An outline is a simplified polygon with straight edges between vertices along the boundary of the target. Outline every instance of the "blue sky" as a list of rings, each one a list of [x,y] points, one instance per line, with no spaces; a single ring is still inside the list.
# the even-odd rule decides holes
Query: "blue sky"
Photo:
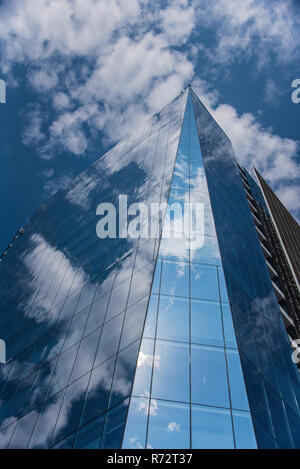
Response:
[[[161,108],[190,83],[232,141],[238,161],[249,168],[254,163],[295,216],[300,219],[299,150],[300,104],[294,104],[291,99],[293,79],[300,78],[300,0],[162,0],[0,0],[0,77],[7,83],[7,103],[0,105],[0,253],[19,228],[26,223],[40,203],[61,187],[135,128],[143,120]]]

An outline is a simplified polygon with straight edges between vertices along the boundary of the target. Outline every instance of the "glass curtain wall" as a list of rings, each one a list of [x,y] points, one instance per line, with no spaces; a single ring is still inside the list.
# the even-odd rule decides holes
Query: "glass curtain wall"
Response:
[[[59,192],[39,209],[25,228],[25,233],[14,244],[0,264],[0,337],[5,340],[7,347],[7,363],[0,366],[0,448],[120,448],[124,429],[125,420],[157,255],[159,241],[128,237],[99,239],[96,234],[96,225],[100,218],[96,212],[98,204],[105,202],[114,204],[117,218],[119,214],[118,196],[125,194],[128,198],[128,204],[147,200],[165,201],[173,171],[187,93],[185,92],[156,114],[130,137],[121,142],[73,181],[67,189]]]
[[[175,209],[166,217],[159,252],[138,362],[123,442],[123,448],[256,448],[256,443],[227,294],[206,179],[192,103],[190,94],[185,113],[169,198],[169,204]],[[195,240],[192,234],[196,229],[197,216],[204,220],[204,238]],[[188,218],[188,229],[183,229],[182,217],[184,203],[193,203],[191,214]],[[165,232],[171,232],[171,239],[164,238]]]
[[[193,91],[191,91],[192,100],[214,218],[227,288],[236,334],[255,432],[259,448],[300,448],[300,377],[297,367],[292,361],[292,351],[280,312],[258,236],[240,176],[232,146],[229,140]]]

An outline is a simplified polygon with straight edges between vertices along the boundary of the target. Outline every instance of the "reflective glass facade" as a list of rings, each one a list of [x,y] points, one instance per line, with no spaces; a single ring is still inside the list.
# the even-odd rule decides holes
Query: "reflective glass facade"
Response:
[[[238,171],[230,142],[191,89],[187,90],[165,107],[129,138],[121,142],[40,208],[0,264],[0,336],[7,344],[7,363],[0,366],[0,448],[300,448],[299,404],[300,398],[299,374],[291,359],[291,350]],[[99,239],[96,234],[98,203],[114,203],[117,216],[123,217],[123,210],[118,204],[118,197],[125,194],[130,203],[174,203],[171,215],[163,208],[159,222],[153,224],[154,237],[146,238],[140,236]],[[198,203],[197,208],[188,219],[188,239],[182,239],[181,215],[185,203]],[[140,226],[146,227],[147,212],[146,208],[140,215]],[[198,227],[198,216],[205,222]]]
[[[300,416],[299,412],[300,396],[299,371],[291,359],[291,347],[286,333],[261,247],[230,141],[216,123],[195,94],[191,92],[202,154],[221,255],[223,268],[242,366],[257,442],[259,448],[300,448]]]
[[[39,209],[28,224],[22,237],[18,238],[0,264],[0,337],[6,341],[8,362],[0,367],[0,448],[101,448],[120,447],[122,439],[131,389],[157,255],[159,238],[146,240],[132,237],[99,239],[96,234],[96,226],[100,217],[95,213],[99,203],[112,202],[118,211],[118,195],[127,194],[129,204],[135,202],[166,202],[172,176],[187,94],[185,92],[154,116],[131,137],[121,142],[73,181],[67,189],[58,193]]]
[[[164,239],[165,226],[163,231],[147,317],[140,351],[122,448],[257,448],[235,335],[216,234],[191,96],[189,94],[168,202],[178,204],[178,211],[187,202],[204,202],[204,242],[195,243],[193,239],[176,239],[176,230],[183,229],[177,222],[180,218],[174,213],[173,239]],[[194,215],[190,220],[189,233],[194,229]],[[172,222],[167,218],[165,224]]]

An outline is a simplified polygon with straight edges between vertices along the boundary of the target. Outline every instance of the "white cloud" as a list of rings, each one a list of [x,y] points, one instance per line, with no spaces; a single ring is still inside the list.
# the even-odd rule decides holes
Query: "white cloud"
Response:
[[[171,47],[187,40],[194,26],[194,9],[184,0],[169,3],[163,11],[157,2],[145,2],[141,0],[110,0],[108,9],[105,0],[75,0],[71,2],[67,0],[26,0],[13,0],[0,7],[0,39],[2,47],[2,70],[7,73],[16,63],[24,63],[29,67],[27,76],[30,84],[44,99],[48,99],[54,113],[50,112],[43,116],[43,124],[47,132],[47,141],[31,137],[29,130],[25,131],[24,142],[28,145],[39,145],[38,154],[46,160],[61,150],[78,155],[84,154],[87,149],[86,128],[95,134],[101,130],[110,141],[116,141],[130,132],[144,119],[159,109],[180,92],[186,80],[192,77],[194,65],[182,54]],[[28,121],[28,127],[32,127],[38,137],[37,120],[30,115]],[[154,19],[160,28],[152,30]],[[72,67],[72,59],[77,59],[76,67]]]
[[[277,104],[280,97],[284,92],[284,90],[276,83],[274,79],[270,78],[268,78],[265,88],[264,93],[263,100],[271,106],[275,106]]]
[[[153,360],[153,356],[150,354],[145,353],[142,351],[139,352],[139,353],[137,365],[139,367],[152,367]]]
[[[193,2],[186,0],[168,1],[163,9],[159,1],[135,0],[110,0],[108,9],[105,0],[51,0],[9,0],[0,7],[0,37],[2,48],[2,72],[10,72],[15,63],[24,63],[29,67],[27,76],[30,84],[49,104],[50,112],[44,113],[38,108],[27,115],[23,143],[34,147],[40,157],[49,159],[63,151],[79,156],[86,152],[90,135],[101,138],[103,144],[114,142],[133,132],[140,123],[171,100],[193,78],[195,62],[199,54],[207,58],[207,66],[216,78],[223,66],[235,61],[256,57],[256,68],[268,66],[271,58],[279,63],[287,63],[299,56],[298,18],[293,13],[291,0],[271,2],[264,0],[224,0]],[[231,139],[238,159],[243,164],[255,164],[271,183],[276,185],[292,207],[297,202],[292,200],[291,189],[286,189],[300,173],[295,158],[298,143],[290,139],[280,137],[262,125],[253,114],[246,113],[241,115],[229,104],[218,104],[219,94],[203,80],[195,79],[193,85],[198,88],[204,103],[211,108],[216,119]],[[272,102],[279,93],[275,78],[269,78],[266,84],[264,100]],[[211,46],[208,50],[202,41],[207,28],[212,34]],[[195,31],[192,46],[180,52],[173,46],[184,45]],[[71,65],[76,58],[76,68]]]
[[[48,69],[44,69],[32,70],[29,72],[29,76],[28,78],[30,83],[33,87],[36,90],[40,92],[47,92],[52,89],[55,88],[58,82],[58,77],[56,72],[52,69],[52,71],[49,67]]]
[[[68,109],[70,105],[70,101],[69,97],[66,93],[60,92],[59,92],[55,94],[53,100],[53,106],[56,110],[60,111],[66,109]]]
[[[291,0],[271,2],[267,0],[233,0],[220,0],[213,2],[205,0],[199,4],[199,13],[208,26],[216,28],[216,39],[215,60],[224,63],[232,62],[237,59],[241,59],[255,55],[259,58],[258,67],[266,66],[275,56],[280,62],[287,62],[295,58],[299,52],[299,39],[297,18],[293,11]]]
[[[176,1],[172,1],[169,6],[161,11],[162,28],[170,43],[175,44],[181,44],[185,42],[188,38],[192,31],[195,23],[195,12],[192,6],[188,6],[188,2],[183,0],[178,0]]]
[[[89,197],[92,190],[96,187],[97,183],[96,179],[86,174],[80,175],[80,183],[76,185],[68,191],[66,195],[66,199],[73,204],[78,206],[82,208],[82,209],[86,209],[90,208],[90,201]]]
[[[44,118],[39,108],[37,108],[28,112],[26,117],[26,121],[25,127],[22,138],[22,142],[26,145],[31,146],[40,144],[44,140],[46,136],[42,129],[43,122]]]
[[[110,0],[109,7],[105,0],[87,0],[83,2],[79,0],[70,1],[66,0],[26,0],[11,0],[3,5],[1,12],[1,30],[0,37],[5,40],[4,59],[9,67],[9,61],[41,60],[49,57],[56,52],[66,55],[85,55],[106,45],[117,27],[123,27],[135,21],[139,13],[139,0]]]
[[[73,179],[71,175],[62,175],[64,176],[55,177],[51,179],[48,180],[44,185],[44,190],[47,195],[50,196],[57,192],[59,190],[67,186],[72,180]]]
[[[218,94],[210,93],[204,83],[200,85],[196,82],[192,84],[194,89],[211,114],[230,139],[238,162],[250,171],[254,165],[262,174],[279,196],[282,196],[282,202],[286,204],[287,208],[292,211],[299,210],[300,206],[299,192],[297,186],[300,176],[300,169],[298,160],[299,146],[299,142],[288,138],[284,138],[274,133],[272,129],[264,127],[257,116],[251,113],[244,113],[240,115],[234,107],[228,104],[218,104]]]
[[[278,196],[282,203],[292,211],[299,211],[300,207],[300,188],[299,184],[292,184],[290,185],[281,185],[276,191],[277,196]]]
[[[60,294],[63,293],[62,297],[66,297],[71,288],[75,291],[83,287],[86,277],[83,270],[73,267],[69,260],[62,251],[57,250],[49,245],[49,243],[39,234],[33,234],[30,239],[33,245],[32,250],[24,257],[23,261],[28,269],[29,279],[27,287],[32,293],[25,306],[26,314],[29,318],[33,318],[37,322],[43,322],[50,323],[55,321],[59,312],[59,306],[51,307],[52,303],[54,299],[52,294],[47,295],[49,289],[50,279],[53,279],[61,289]],[[36,306],[32,308],[33,298]]]
[[[147,98],[147,104],[151,110],[156,111],[160,108],[162,103],[170,102],[174,97],[177,94],[181,91],[183,86],[182,79],[178,74],[174,72],[174,73],[170,75],[167,79],[162,79],[158,81],[156,87],[150,93]],[[186,65],[188,68],[189,66],[187,63]]]
[[[273,133],[271,129],[266,129],[256,118],[253,114],[246,113],[239,116],[236,110],[231,105],[221,104],[211,111],[216,120],[231,140],[234,148],[237,159],[240,163],[249,169],[254,165],[272,185],[278,186],[279,183],[289,185],[293,181],[300,177],[299,165],[296,159],[298,146],[297,142],[291,139],[281,137]],[[296,199],[289,208],[295,208]],[[286,197],[286,201],[291,201],[290,197]],[[291,194],[291,190],[287,191]]]
[[[167,427],[167,431],[170,432],[178,432],[180,431],[180,427],[181,425],[175,422],[170,422]]]

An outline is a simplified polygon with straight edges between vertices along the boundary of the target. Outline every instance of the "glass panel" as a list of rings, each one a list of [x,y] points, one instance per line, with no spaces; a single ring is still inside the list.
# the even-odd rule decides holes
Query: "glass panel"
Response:
[[[85,449],[98,449],[100,445],[100,442],[102,434],[104,419],[104,417],[101,417],[85,426],[79,430],[77,435],[75,444],[74,448]]]
[[[157,334],[157,338],[162,339],[181,341],[188,342],[189,336],[189,303],[187,299],[160,296],[159,307]]]
[[[192,449],[234,449],[234,443],[230,410],[212,408],[199,406],[192,406]]]
[[[297,415],[299,415],[299,410],[296,398],[293,389],[290,378],[287,372],[284,372],[281,368],[277,366],[276,369],[276,375],[278,379],[282,396],[285,401],[292,409],[295,413]]]
[[[77,427],[79,423],[81,413],[84,402],[85,395],[90,375],[87,374],[72,384],[67,388],[63,403],[59,413],[59,416],[55,428],[52,439],[52,444],[54,444],[67,436],[73,432]]]
[[[140,398],[132,397],[127,418],[126,427],[122,447],[124,449],[141,449],[145,448],[146,440],[147,421],[149,404],[149,399]]]
[[[123,321],[124,313],[122,313],[104,325],[95,361],[95,366],[103,362],[112,356],[117,353]]]
[[[19,420],[9,445],[9,449],[26,449],[33,429],[37,419],[38,415],[36,411],[32,411]]]
[[[85,329],[85,325],[88,317],[89,311],[89,307],[84,310],[76,314],[73,318],[64,344],[63,349],[64,350],[70,347],[76,343],[80,340],[83,334]]]
[[[116,366],[113,381],[109,405],[110,408],[115,405],[126,397],[130,395],[132,385],[136,367],[136,363],[140,342],[139,340],[128,347],[118,354]]]
[[[15,428],[17,424],[17,420],[16,422],[3,429],[0,434],[1,435],[0,444],[0,448],[3,449],[7,449],[8,446]]]
[[[245,412],[241,412],[233,411],[233,420],[235,436],[236,448],[239,449],[257,449],[257,445],[250,413]]]
[[[215,302],[211,302],[199,300],[191,300],[191,341],[200,344],[224,346],[222,322],[220,304]]]
[[[231,402],[232,408],[240,410],[249,410],[248,398],[247,397],[242,370],[238,352],[233,350],[227,350],[227,355],[228,369],[230,389],[231,398]]]
[[[226,369],[225,354],[223,349],[219,348],[199,346],[193,345],[191,351],[191,370],[192,402],[201,404],[212,405],[223,407],[229,407],[229,403],[227,377]]]
[[[101,332],[99,329],[82,340],[79,349],[74,365],[71,376],[70,382],[74,381],[78,378],[86,373],[92,369],[93,364],[98,343]]]
[[[89,317],[86,325],[85,334],[86,335],[92,332],[102,325],[104,321],[105,316],[110,294],[109,295],[109,292],[93,303],[92,308],[91,306]]]
[[[160,286],[161,268],[161,261],[158,260],[156,266],[155,272],[153,280],[152,289],[152,293],[159,293]]]
[[[270,386],[266,385],[266,392],[269,399],[269,402],[271,417],[274,429],[277,436],[277,439],[282,449],[293,449],[294,447],[291,433],[286,413],[284,404],[281,398]]]
[[[218,244],[216,237],[210,236],[205,233],[204,238],[203,246],[200,241],[198,247],[196,239],[194,243],[195,244],[191,244],[190,256],[191,262],[198,263],[217,265],[221,264],[220,254]]]
[[[84,309],[92,303],[95,293],[97,284],[93,284],[87,283],[86,287],[84,288],[82,292],[77,306],[76,311],[80,311]]]
[[[52,380],[50,384],[50,387],[48,391],[48,397],[56,393],[65,387],[68,383],[70,375],[75,360],[77,349],[78,351],[79,344],[77,344],[70,348],[60,355],[57,365],[53,373]]]
[[[128,280],[124,282],[117,287],[115,287],[112,291],[109,303],[105,320],[108,321],[121,312],[125,310],[128,297],[129,290],[130,284],[131,279],[128,279]]]
[[[160,245],[159,255],[160,257],[169,261],[177,261],[184,262],[182,261],[188,262],[189,258],[189,245],[187,240],[183,238],[179,239],[174,236],[172,231],[170,238],[164,239],[162,238]]]
[[[188,265],[188,264],[183,263],[167,262],[163,262],[162,276],[161,285],[161,294],[176,296],[188,297],[189,295]]]
[[[224,276],[224,272],[222,268],[219,267],[218,269],[219,279],[220,289],[221,301],[226,302],[230,301],[228,299],[227,289]]]
[[[149,297],[147,296],[129,308],[126,311],[120,346],[121,349],[125,347],[141,336],[144,325],[144,320]]]
[[[39,411],[38,419],[35,426],[29,443],[28,448],[33,449],[41,449],[48,448],[50,443],[51,438],[57,419],[61,406],[64,395],[64,392],[60,392],[47,401]]]
[[[224,303],[221,304],[222,312],[224,329],[225,343],[226,347],[233,348],[237,348],[237,345],[235,333],[232,317],[229,305]]]
[[[276,449],[279,447],[278,446],[275,440],[261,423],[254,417],[253,419],[254,421],[254,426],[259,449]]]
[[[107,361],[98,367],[93,369],[90,380],[81,419],[81,426],[93,419],[105,411],[107,407],[110,393],[113,374],[115,366],[115,358]]]
[[[52,449],[72,449],[73,447],[74,442],[75,438],[75,431],[73,434],[59,442],[52,447]]]
[[[192,298],[199,298],[209,300],[219,300],[218,282],[217,275],[217,268],[212,266],[208,266],[198,265],[193,264],[191,267],[191,294]]]
[[[288,406],[285,406],[287,417],[288,417],[289,425],[292,435],[295,447],[296,449],[300,448],[300,418],[291,410],[290,410]]]
[[[128,302],[128,307],[134,304],[146,296],[149,292],[149,288],[151,284],[154,264],[153,262],[135,274],[132,278],[132,282],[129,295]]]
[[[158,295],[156,295],[152,293],[150,299],[147,311],[145,326],[144,331],[144,337],[154,338],[155,336],[156,324],[158,305]]]
[[[190,448],[190,412],[189,405],[171,402],[165,402],[153,399],[152,398],[150,407],[149,426],[147,442],[147,448],[155,449],[156,448],[163,449]]]
[[[273,434],[273,429],[270,417],[269,409],[266,397],[265,387],[264,382],[260,376],[250,362],[245,360],[245,359],[241,354],[241,358],[244,362],[243,368],[245,375],[245,379],[248,385],[247,388],[247,392],[249,400],[249,405],[253,416],[260,422],[261,422],[271,435]],[[255,425],[255,431],[257,435],[257,429]],[[260,448],[260,441],[258,437],[259,446]]]
[[[107,413],[101,446],[101,448],[112,449],[116,449],[121,447],[123,436],[128,405],[128,400],[126,400],[121,403],[112,409]]]
[[[157,341],[155,353],[152,392],[152,397],[157,398],[185,402],[189,402],[189,348],[187,344],[169,342]]]
[[[152,372],[153,358],[154,344],[154,340],[144,338],[142,341],[141,347],[138,358],[133,390],[132,394],[136,396],[144,396],[148,397],[150,394],[151,378]]]
[[[80,296],[80,292],[79,292],[68,298],[65,303],[60,317],[60,320],[65,318],[68,317],[74,313],[76,307]]]

